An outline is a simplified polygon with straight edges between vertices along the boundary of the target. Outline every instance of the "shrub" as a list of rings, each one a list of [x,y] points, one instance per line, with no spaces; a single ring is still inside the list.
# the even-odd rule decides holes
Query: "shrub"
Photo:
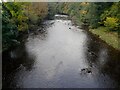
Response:
[[[108,16],[104,22],[104,24],[107,28],[108,26],[108,29],[114,31],[114,30],[118,30],[119,23],[118,22],[118,18],[109,17]]]

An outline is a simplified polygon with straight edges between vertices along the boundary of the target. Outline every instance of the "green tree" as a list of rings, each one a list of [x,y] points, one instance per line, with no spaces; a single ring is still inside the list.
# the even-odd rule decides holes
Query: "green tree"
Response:
[[[30,2],[28,3],[24,2],[26,3],[20,2],[22,3],[14,2],[8,2],[6,3],[2,3],[2,31],[3,35],[2,33],[3,38],[2,43],[3,43],[2,47],[3,45],[3,50],[4,50],[17,45],[19,42],[20,44],[19,40],[19,36],[20,38],[22,34],[23,36],[23,33],[28,31],[31,27],[29,26],[34,25],[32,26],[37,25],[39,25],[42,20],[47,16],[47,3],[30,3]]]

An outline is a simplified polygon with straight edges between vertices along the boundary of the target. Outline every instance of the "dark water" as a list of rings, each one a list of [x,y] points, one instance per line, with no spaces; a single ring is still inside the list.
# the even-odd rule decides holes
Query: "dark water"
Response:
[[[3,52],[3,88],[57,88],[111,88],[120,87],[120,77],[119,79],[120,73],[120,61],[118,57],[119,52],[110,47],[97,38],[86,31],[81,29],[80,30],[78,26],[72,25],[72,24],[70,20],[60,20],[55,19],[57,20],[49,20],[45,22],[46,26],[45,31],[47,31],[42,34],[39,33],[35,34],[30,34],[24,45],[21,45],[21,47],[17,48],[10,52],[8,56],[7,56]],[[5,61],[9,61],[10,65],[6,66]]]

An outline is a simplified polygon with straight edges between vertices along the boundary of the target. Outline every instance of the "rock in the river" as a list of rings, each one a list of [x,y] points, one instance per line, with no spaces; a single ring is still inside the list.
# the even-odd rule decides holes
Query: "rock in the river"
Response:
[[[81,73],[87,74],[88,73],[92,73],[92,72],[91,68],[83,68],[82,70],[81,68]]]

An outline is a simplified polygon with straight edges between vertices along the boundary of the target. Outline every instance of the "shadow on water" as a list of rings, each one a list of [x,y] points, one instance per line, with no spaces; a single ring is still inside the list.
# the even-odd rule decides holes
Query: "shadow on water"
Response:
[[[35,56],[31,55],[30,55],[26,52],[25,47],[26,46],[22,45],[21,46],[16,48],[16,49],[9,51],[3,52],[2,57],[2,61],[3,59],[2,64],[2,69],[3,73],[2,71],[3,76],[2,74],[3,87],[7,87],[5,86],[9,87],[10,83],[13,79],[14,75],[13,74],[19,70],[19,69],[24,67],[26,71],[30,71],[31,70],[34,63]]]
[[[120,88],[120,56],[119,58],[120,52],[118,52],[114,50],[110,49],[112,50],[109,50],[108,55],[109,55],[108,59],[105,64],[101,67],[101,72],[107,74],[108,75],[118,83],[118,88]]]
[[[111,87],[115,87],[120,88],[120,59],[119,54],[120,56],[120,51],[116,50],[110,46],[105,43],[105,42],[101,40],[96,36],[92,35],[90,32],[86,32],[88,33],[88,38],[89,38],[87,42],[88,45],[86,54],[87,59],[86,61],[88,64],[90,68],[92,68],[93,71],[92,72],[96,74],[96,72],[100,73],[99,74],[99,75],[103,75],[104,77],[108,76],[107,77],[111,78],[111,80],[114,80],[112,81],[111,82],[112,83]],[[102,82],[102,83],[105,83],[106,85],[107,87],[107,84],[105,82],[108,82],[109,81],[110,82],[110,78],[108,81],[104,78]],[[98,68],[99,71],[97,71],[98,70],[94,68]]]

